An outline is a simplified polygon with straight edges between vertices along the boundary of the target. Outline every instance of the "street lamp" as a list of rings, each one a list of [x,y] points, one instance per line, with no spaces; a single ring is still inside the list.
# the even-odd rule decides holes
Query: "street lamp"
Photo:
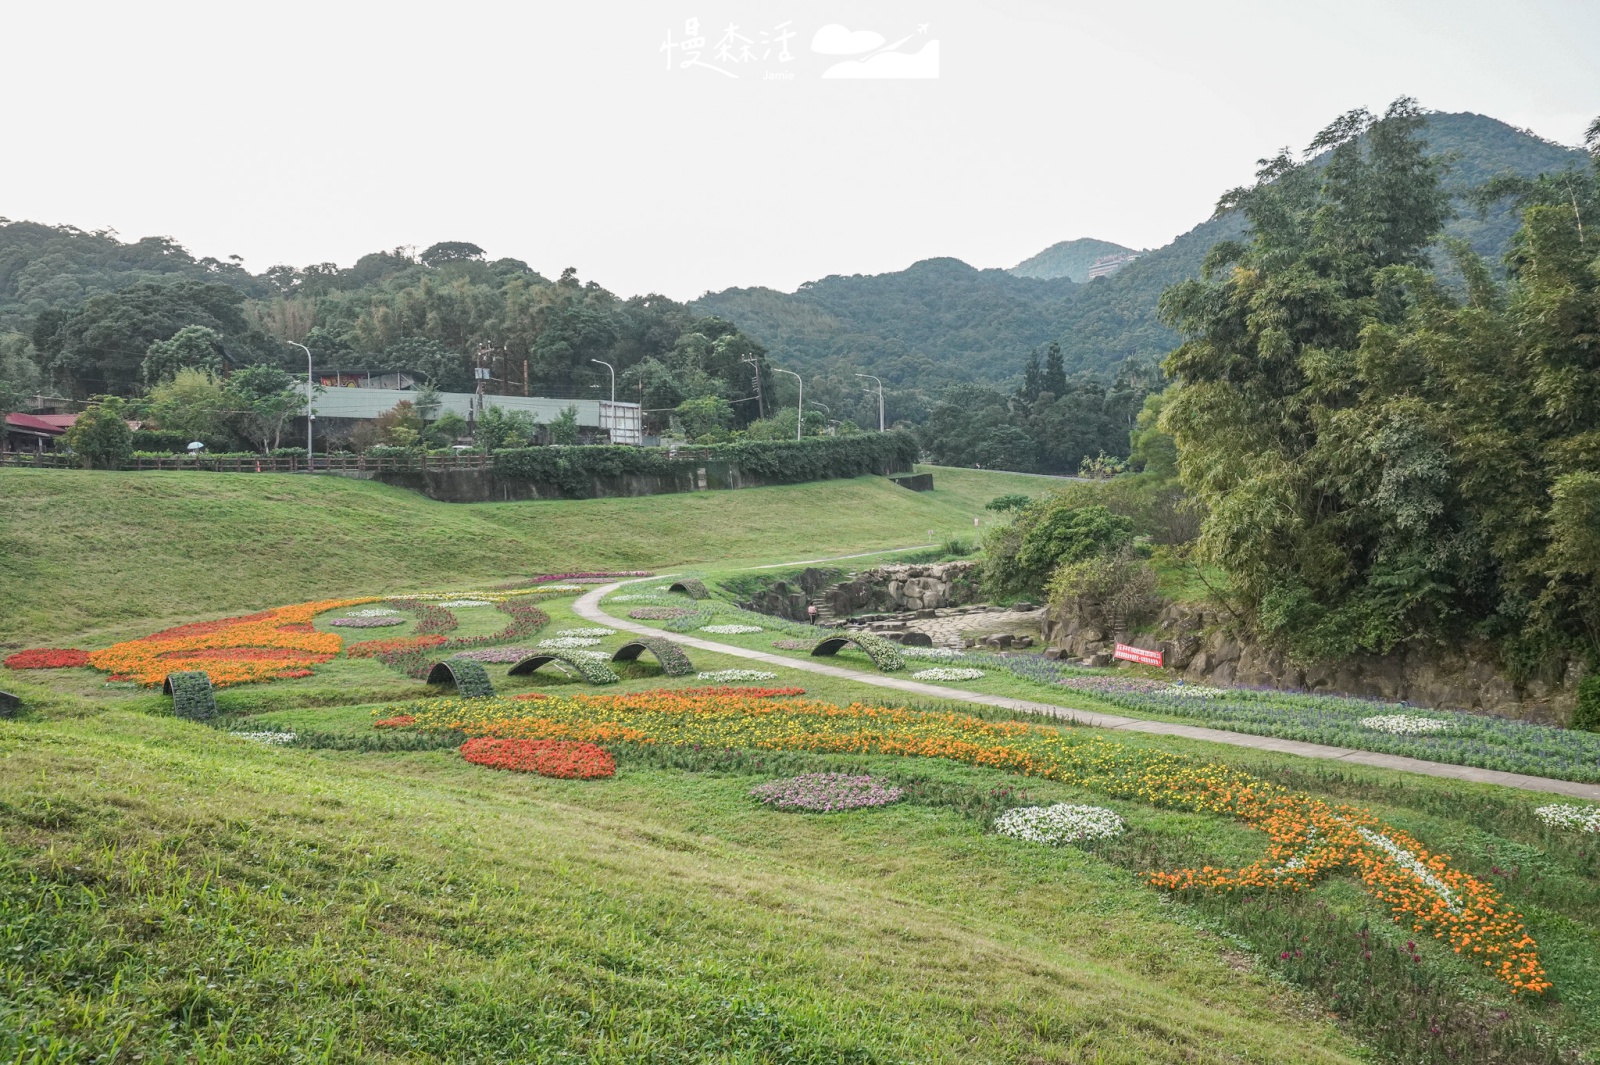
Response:
[[[286,342],[293,346],[299,347],[306,352],[308,362],[307,379],[307,471],[311,472],[314,468],[313,459],[313,435],[314,413],[311,404],[314,386],[313,380],[312,354],[309,348],[302,344],[295,342]]]
[[[799,389],[799,397],[797,403],[797,441],[801,439],[803,420],[803,380],[798,373],[775,367],[771,367],[775,372],[784,373],[796,378]]]
[[[615,370],[613,365],[606,361],[593,358],[589,361],[606,366],[610,372],[611,376],[611,401],[614,405],[616,401],[615,396],[616,383]]]
[[[875,376],[868,374],[857,373],[853,376],[864,378],[869,378],[877,382],[878,404],[879,412],[880,432],[884,432],[884,402],[882,384],[881,380]]]

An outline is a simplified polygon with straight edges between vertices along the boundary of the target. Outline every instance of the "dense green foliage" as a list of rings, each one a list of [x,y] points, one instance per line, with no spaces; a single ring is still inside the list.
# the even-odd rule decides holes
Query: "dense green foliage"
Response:
[[[133,449],[133,433],[126,421],[123,404],[115,398],[110,398],[99,405],[86,410],[64,436],[64,441],[86,468],[117,469],[131,457]]]
[[[1080,238],[1073,240],[1060,242],[1042,251],[1011,268],[1009,272],[1016,276],[1042,279],[1067,278],[1081,284],[1089,281],[1089,273],[1097,259],[1120,253],[1131,253],[1133,249],[1107,241],[1090,238]]]
[[[1225,196],[1220,210],[1240,210],[1252,223],[1252,241],[1219,245],[1208,258],[1206,279],[1179,284],[1165,296],[1163,311],[1187,339],[1166,364],[1179,386],[1162,419],[1175,436],[1182,479],[1207,510],[1200,543],[1224,569],[1258,627],[1309,659],[1388,649],[1402,642],[1480,634],[1502,639],[1514,672],[1553,652],[1600,654],[1600,348],[1600,184],[1580,173],[1521,185],[1521,226],[1512,242],[1507,286],[1464,244],[1453,247],[1465,290],[1448,289],[1429,269],[1429,255],[1450,210],[1438,162],[1422,150],[1423,116],[1407,101],[1398,101],[1380,121],[1358,111],[1331,125],[1312,145],[1325,164],[1311,167],[1283,156],[1266,164],[1256,185]]]
[[[986,590],[997,596],[1039,595],[1058,566],[1078,563],[1110,553],[1132,543],[1135,521],[1098,504],[1079,505],[1059,494],[1022,508],[1011,523],[992,529],[986,538],[983,578]]]

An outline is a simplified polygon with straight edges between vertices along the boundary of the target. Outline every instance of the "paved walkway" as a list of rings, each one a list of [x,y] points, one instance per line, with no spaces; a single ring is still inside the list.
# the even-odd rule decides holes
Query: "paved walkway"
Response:
[[[592,589],[574,601],[573,609],[580,617],[624,631],[669,639],[684,646],[942,700],[965,702],[1066,719],[1085,726],[1171,736],[1360,765],[1600,801],[1600,786],[1345,748],[1174,723],[1124,717],[929,684],[878,673],[867,673],[811,659],[801,659],[734,646],[665,630],[614,617],[600,609],[600,600],[626,582],[619,582]]]

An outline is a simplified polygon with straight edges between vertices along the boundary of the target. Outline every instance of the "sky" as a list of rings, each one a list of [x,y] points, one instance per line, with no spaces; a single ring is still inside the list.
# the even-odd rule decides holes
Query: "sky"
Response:
[[[1091,236],[1139,248],[1160,246],[1205,219],[1223,190],[1250,181],[1257,160],[1287,145],[1299,149],[1339,113],[1411,95],[1429,109],[1483,113],[1573,145],[1600,110],[1600,3],[1595,0],[991,0],[987,2],[774,2],[438,3],[11,3],[0,5],[0,96],[8,105],[0,167],[0,217],[174,238],[198,255],[241,256],[247,268],[352,261],[368,251],[462,239],[556,277],[566,266],[622,295],[657,292],[682,300],[731,286],[794,287],[829,274],[884,273],[936,255],[1005,268],[1060,240]]]

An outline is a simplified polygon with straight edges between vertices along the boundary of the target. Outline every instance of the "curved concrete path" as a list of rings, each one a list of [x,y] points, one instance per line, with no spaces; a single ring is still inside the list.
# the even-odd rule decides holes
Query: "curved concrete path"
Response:
[[[603,585],[584,594],[574,602],[573,609],[580,617],[620,630],[664,638],[694,648],[947,701],[960,701],[1070,720],[1086,726],[1172,736],[1366,766],[1600,801],[1600,784],[1588,784],[1264,736],[1073,709],[1045,703],[955,689],[877,673],[867,673],[811,659],[799,659],[725,644],[616,618],[600,609],[600,600],[629,581]],[[642,578],[657,582],[665,577]]]

